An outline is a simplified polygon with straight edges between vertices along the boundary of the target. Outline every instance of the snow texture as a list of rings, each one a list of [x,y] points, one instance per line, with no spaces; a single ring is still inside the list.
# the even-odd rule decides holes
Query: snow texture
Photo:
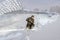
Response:
[[[18,29],[22,29],[26,28],[26,18],[30,17],[32,15],[36,16],[35,17],[35,25],[34,29],[39,30],[41,29],[41,27],[49,23],[55,22],[57,19],[59,15],[58,14],[54,14],[53,16],[52,12],[50,15],[49,13],[45,14],[45,12],[41,12],[41,14],[36,14],[38,13],[34,14],[33,13],[35,12],[26,12],[14,11],[16,12],[5,13],[7,14],[0,15],[0,30],[7,30]],[[26,35],[25,31],[10,31],[8,32],[1,32],[0,35],[0,40],[24,40],[26,39],[22,39],[26,37]],[[43,13],[44,13],[44,14],[43,15]]]

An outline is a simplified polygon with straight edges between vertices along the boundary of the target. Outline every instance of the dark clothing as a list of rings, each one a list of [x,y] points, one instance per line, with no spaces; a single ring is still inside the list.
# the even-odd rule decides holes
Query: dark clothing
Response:
[[[34,26],[34,19],[31,17],[30,17],[26,19],[27,23],[26,27],[30,29],[32,29]]]

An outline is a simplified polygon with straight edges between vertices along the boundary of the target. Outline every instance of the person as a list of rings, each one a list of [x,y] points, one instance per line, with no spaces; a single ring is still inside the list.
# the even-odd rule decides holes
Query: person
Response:
[[[27,23],[26,28],[31,29],[34,27],[34,15],[32,15],[32,16],[26,19]]]

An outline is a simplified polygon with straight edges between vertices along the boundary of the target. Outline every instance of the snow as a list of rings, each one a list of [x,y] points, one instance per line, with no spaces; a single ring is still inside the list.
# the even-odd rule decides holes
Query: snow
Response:
[[[26,36],[26,34],[22,31],[11,31],[7,32],[0,32],[5,34],[0,35],[0,40],[25,40],[23,38],[27,37]]]
[[[17,12],[17,11],[15,12],[6,13],[6,14],[0,15],[0,31],[1,33],[0,33],[1,35],[0,35],[0,40],[25,40],[25,39],[22,39],[26,37],[26,33],[25,33],[26,31],[24,30],[23,31],[19,31],[19,29],[25,29],[26,26],[26,18],[30,17],[31,15],[34,15],[35,16],[35,27],[33,29],[36,29],[37,31],[41,29],[41,27],[49,23],[51,23],[56,21],[59,15],[58,14],[56,14],[52,16],[50,18],[49,15],[46,14],[33,14],[33,12],[32,13],[31,12],[23,12],[23,13],[20,13],[20,11]],[[24,15],[23,13],[25,13]],[[26,13],[28,13],[27,15]],[[31,13],[31,14],[30,14]]]

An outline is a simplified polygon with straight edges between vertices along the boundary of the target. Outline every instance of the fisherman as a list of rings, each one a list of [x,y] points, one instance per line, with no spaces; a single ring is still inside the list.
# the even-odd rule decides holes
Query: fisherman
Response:
[[[26,28],[31,29],[34,27],[34,15],[32,15],[32,16],[26,19],[27,23]]]

